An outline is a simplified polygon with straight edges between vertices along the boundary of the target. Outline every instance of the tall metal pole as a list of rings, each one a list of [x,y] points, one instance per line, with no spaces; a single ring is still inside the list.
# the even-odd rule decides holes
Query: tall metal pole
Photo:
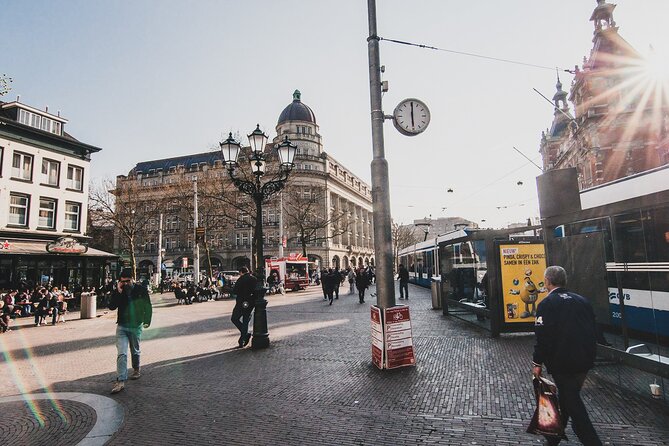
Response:
[[[197,181],[196,177],[193,182],[194,184],[194,277],[193,279],[195,284],[199,283],[199,270],[200,264],[199,245],[197,240],[198,216],[198,200]]]
[[[279,197],[279,242],[278,257],[283,259],[284,255],[283,238],[284,237],[283,218],[283,192],[280,192]]]
[[[264,299],[265,293],[265,289],[264,284],[265,280],[264,257],[263,247],[262,208],[263,194],[262,192],[256,192],[253,196],[256,207],[255,246],[256,250],[255,257],[257,285],[255,292],[255,301],[252,346],[253,349],[267,348],[270,342],[269,339],[266,307],[268,302]],[[261,189],[260,184],[258,179],[257,188],[258,191]]]
[[[158,273],[156,278],[155,285],[158,286],[162,278],[162,263],[163,265],[162,248],[163,214],[160,212],[159,221],[157,248],[158,252],[157,259],[157,265]]]
[[[382,308],[395,307],[395,293],[393,275],[393,266],[390,201],[389,192],[388,165],[384,155],[384,145],[383,128],[384,116],[382,108],[382,91],[379,48],[379,39],[377,35],[376,18],[376,0],[368,0],[368,13],[369,31],[368,44],[370,87],[371,119],[372,131],[373,155],[371,166],[374,230],[374,237],[376,264],[377,305]]]

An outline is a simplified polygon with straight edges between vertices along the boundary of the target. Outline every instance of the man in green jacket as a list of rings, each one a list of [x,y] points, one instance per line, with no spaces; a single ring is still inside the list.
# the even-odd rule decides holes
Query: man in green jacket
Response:
[[[112,395],[122,391],[128,378],[127,361],[127,352],[130,347],[133,372],[129,379],[139,379],[141,375],[140,370],[140,342],[142,330],[151,326],[152,308],[147,288],[141,284],[133,283],[131,269],[124,269],[115,289],[112,294],[109,309],[113,310],[118,309],[117,316],[116,342],[117,348],[117,380],[111,391]]]

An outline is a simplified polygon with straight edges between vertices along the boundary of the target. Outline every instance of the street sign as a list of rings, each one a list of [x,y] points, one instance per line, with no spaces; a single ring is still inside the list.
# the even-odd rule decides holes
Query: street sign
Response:
[[[195,229],[196,243],[204,242],[205,236],[205,227],[198,227]]]
[[[188,268],[188,259],[187,257],[183,257],[182,260],[182,268]]]
[[[372,363],[380,369],[384,369],[384,342],[381,312],[380,308],[372,304],[371,309],[372,342]]]
[[[415,365],[415,358],[413,346],[411,324],[409,307],[403,305],[385,309],[384,327],[386,354],[386,369],[392,369],[405,366],[411,366]]]

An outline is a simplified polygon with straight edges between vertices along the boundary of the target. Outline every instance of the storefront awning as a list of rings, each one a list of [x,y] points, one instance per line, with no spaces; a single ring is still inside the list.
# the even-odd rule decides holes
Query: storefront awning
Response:
[[[47,251],[47,241],[23,240],[4,240],[0,242],[0,256],[7,255],[39,255],[60,257],[64,256],[87,257],[104,257],[113,258],[118,257],[117,255],[92,248],[88,248],[85,253],[71,252],[60,252],[56,253]]]

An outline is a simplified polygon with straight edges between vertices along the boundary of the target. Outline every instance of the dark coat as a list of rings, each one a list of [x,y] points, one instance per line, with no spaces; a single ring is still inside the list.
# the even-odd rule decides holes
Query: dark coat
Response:
[[[236,296],[236,305],[245,305],[244,308],[251,309],[254,305],[255,300],[253,295],[257,285],[257,278],[249,273],[248,273],[241,276],[236,282],[233,288],[233,292]],[[246,305],[243,304],[246,302]]]
[[[408,283],[409,279],[409,273],[407,269],[402,264],[399,269],[398,277],[400,281],[404,283]]]
[[[132,284],[124,287],[120,294],[116,288],[112,293],[109,309],[112,310],[118,309],[117,318],[117,324],[126,327],[137,327],[143,324],[147,326],[151,324],[152,316],[152,308],[147,288],[140,284]]]
[[[536,343],[533,356],[534,364],[545,364],[549,373],[554,374],[573,374],[586,372],[593,367],[596,354],[596,329],[594,312],[590,304],[584,297],[568,291],[564,288],[558,288],[551,291],[547,297],[542,300],[537,309],[535,324]]]
[[[370,278],[367,272],[365,271],[361,271],[357,273],[356,274],[356,286],[358,290],[362,290],[368,288],[370,283]]]

